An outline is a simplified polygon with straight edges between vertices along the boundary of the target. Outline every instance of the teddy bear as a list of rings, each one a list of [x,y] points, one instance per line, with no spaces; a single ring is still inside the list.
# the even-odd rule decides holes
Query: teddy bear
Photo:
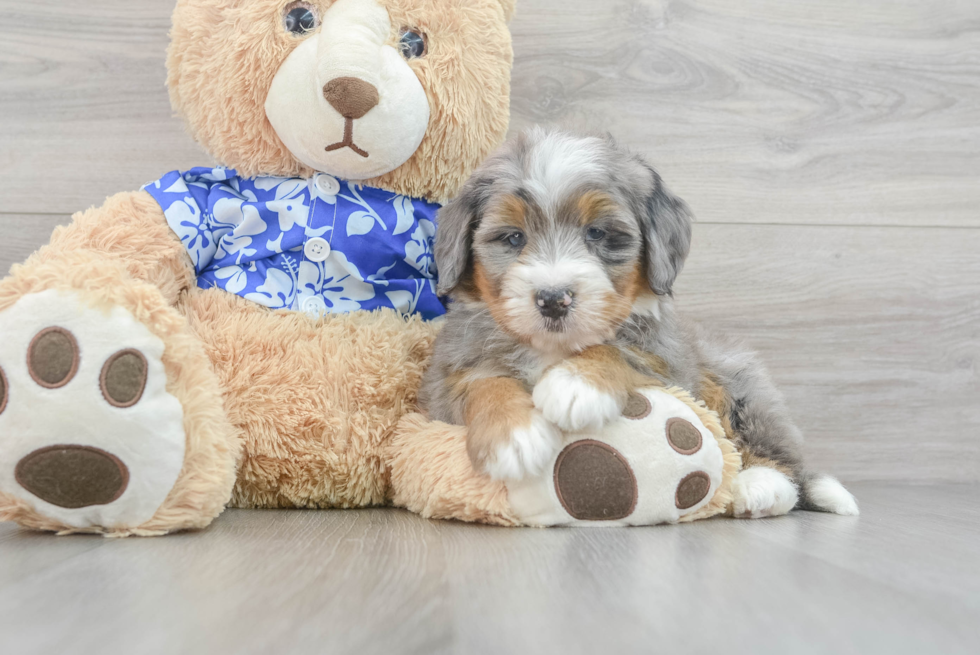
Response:
[[[427,421],[416,409],[416,392],[445,308],[436,291],[432,245],[438,209],[503,138],[508,128],[511,42],[507,26],[515,0],[178,0],[173,16],[167,82],[173,106],[195,138],[220,165],[165,173],[139,190],[113,195],[100,207],[81,212],[0,283],[0,518],[39,530],[149,536],[206,527],[225,508],[337,508],[395,505],[432,517],[510,525],[634,524],[693,520],[726,511],[739,458],[714,412],[681,390],[652,387],[635,393],[623,416],[598,434],[569,434],[546,476],[503,483],[474,470],[465,452],[465,428]]]

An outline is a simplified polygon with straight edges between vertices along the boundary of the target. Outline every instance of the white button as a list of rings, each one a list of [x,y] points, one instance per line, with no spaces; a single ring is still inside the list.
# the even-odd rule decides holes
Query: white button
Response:
[[[320,192],[328,196],[335,196],[340,190],[340,185],[336,178],[328,175],[320,174],[315,178],[315,185]]]
[[[329,257],[331,250],[329,242],[319,237],[315,237],[308,240],[304,247],[304,254],[310,261],[317,262],[325,261]]]
[[[310,315],[319,316],[325,313],[327,309],[325,301],[320,296],[311,296],[304,300],[302,304],[303,311]]]

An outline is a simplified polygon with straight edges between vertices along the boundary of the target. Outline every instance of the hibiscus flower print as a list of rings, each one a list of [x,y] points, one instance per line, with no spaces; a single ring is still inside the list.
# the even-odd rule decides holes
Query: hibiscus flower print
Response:
[[[433,278],[436,274],[436,268],[434,260],[434,243],[436,229],[434,223],[426,219],[420,219],[416,230],[411,234],[411,240],[406,244],[405,253],[405,262],[420,272],[425,278]]]

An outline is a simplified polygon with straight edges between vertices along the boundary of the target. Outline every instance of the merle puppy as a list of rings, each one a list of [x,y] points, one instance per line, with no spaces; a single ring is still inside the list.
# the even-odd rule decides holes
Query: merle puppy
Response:
[[[440,291],[454,299],[438,341],[419,396],[431,419],[468,426],[468,451],[476,467],[499,479],[515,479],[540,473],[559,447],[562,432],[595,428],[620,415],[630,390],[653,384],[678,385],[689,390],[720,414],[727,433],[742,454],[744,466],[735,483],[733,513],[747,518],[779,515],[798,507],[850,514],[859,512],[854,498],[833,477],[810,475],[801,458],[802,437],[765,369],[752,355],[709,337],[677,316],[670,290],[689,252],[692,219],[684,203],[669,193],[652,167],[608,140],[537,128],[523,133],[490,158],[440,213],[435,253],[440,275]]]

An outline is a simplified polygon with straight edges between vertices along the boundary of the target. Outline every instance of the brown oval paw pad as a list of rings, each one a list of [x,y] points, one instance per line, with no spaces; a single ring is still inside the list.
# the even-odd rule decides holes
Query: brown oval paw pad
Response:
[[[109,358],[103,367],[100,378],[100,384],[103,395],[108,403],[116,407],[125,408],[133,406],[140,400],[146,385],[148,368],[147,361],[144,355],[135,349],[126,349],[116,353]]]
[[[629,419],[636,420],[640,420],[647,417],[652,412],[652,405],[646,396],[636,392],[632,392],[628,394],[626,406],[623,411],[623,416]]]
[[[711,484],[710,478],[706,472],[698,471],[689,474],[682,479],[677,488],[675,496],[675,506],[679,509],[683,510],[688,509],[698,504],[708,494]]]
[[[25,489],[39,498],[55,506],[71,509],[108,504],[118,499],[126,490],[129,480],[128,468],[116,457],[100,449],[86,446],[60,445],[36,450],[20,460],[15,469],[16,480]]]
[[[58,327],[51,327],[43,330],[34,337],[28,348],[28,370],[33,380],[42,387],[52,389],[62,387],[69,383],[79,369],[79,350],[75,338],[68,330]]]
[[[666,428],[667,439],[671,447],[677,452],[683,455],[690,455],[699,451],[702,445],[702,436],[700,431],[691,423],[681,418],[672,418],[667,421]]]
[[[8,396],[8,387],[5,374],[2,368],[0,368],[0,413],[1,415],[6,408]]]
[[[615,449],[607,444],[592,440],[581,440],[568,445],[560,454],[556,462],[554,472],[555,489],[560,503],[573,518],[581,520],[616,520],[624,518],[633,513],[637,500],[637,483],[633,472],[625,458]]]

